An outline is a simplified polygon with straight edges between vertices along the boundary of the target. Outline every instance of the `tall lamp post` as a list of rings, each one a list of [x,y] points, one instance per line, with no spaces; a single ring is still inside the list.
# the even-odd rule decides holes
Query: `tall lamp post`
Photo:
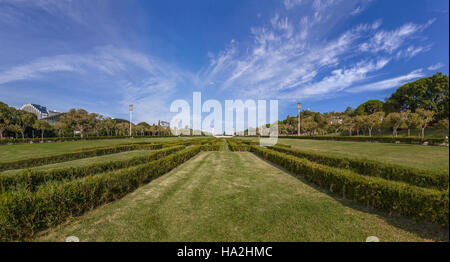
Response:
[[[133,105],[131,104],[129,105],[130,119],[130,124],[129,135],[131,138],[132,132],[132,117]]]
[[[301,132],[300,130],[301,126],[300,122],[301,123],[300,115],[301,107],[301,103],[297,103],[298,115],[298,136],[300,136]]]

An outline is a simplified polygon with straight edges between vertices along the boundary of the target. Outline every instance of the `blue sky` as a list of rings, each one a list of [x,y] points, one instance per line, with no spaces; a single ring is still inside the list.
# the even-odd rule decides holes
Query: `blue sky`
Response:
[[[18,107],[26,103],[37,103],[52,109],[64,111],[76,107],[118,118],[128,118],[128,104],[135,104],[134,120],[152,123],[160,119],[169,121],[172,115],[169,111],[171,102],[177,99],[192,100],[192,92],[201,91],[203,99],[280,99],[279,117],[296,114],[296,102],[301,101],[304,109],[323,112],[342,111],[348,106],[354,107],[370,99],[383,99],[404,83],[439,72],[449,73],[449,0],[397,1],[317,0],[181,1],[61,0],[0,0],[0,101]]]

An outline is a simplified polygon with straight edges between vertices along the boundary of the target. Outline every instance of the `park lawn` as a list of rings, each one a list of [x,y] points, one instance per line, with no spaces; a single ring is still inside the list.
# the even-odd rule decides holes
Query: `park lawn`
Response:
[[[0,145],[0,162],[4,162],[34,157],[57,154],[72,152],[83,149],[86,149],[96,147],[111,146],[120,144],[140,142],[159,142],[168,141],[176,139],[186,139],[184,138],[166,137],[168,138],[146,138],[112,139],[82,141],[73,141],[61,142],[45,143],[6,145]]]
[[[59,168],[72,167],[80,167],[87,166],[93,164],[102,163],[112,161],[131,159],[131,158],[148,154],[152,151],[150,150],[137,150],[133,151],[129,151],[111,154],[100,156],[86,158],[69,161],[40,166],[32,168],[21,169],[7,170],[0,172],[0,175],[5,174],[13,174],[22,172],[25,170],[44,170],[46,171]]]
[[[330,141],[299,139],[278,138],[278,143],[281,144],[291,145],[293,148],[301,150],[327,154],[336,155],[354,158],[373,159],[381,162],[395,164],[410,167],[436,171],[449,172],[449,148],[442,146],[429,146],[405,144],[380,143],[362,142]],[[258,142],[258,138],[241,138],[244,139],[251,139]]]
[[[203,152],[177,168],[119,200],[103,206],[69,222],[38,234],[34,241],[64,241],[69,236],[76,236],[82,241],[364,241],[369,236],[377,236],[382,241],[430,241],[437,240],[448,241],[448,230],[432,225],[417,224],[408,219],[395,216],[390,217],[371,209],[367,209],[351,201],[340,199],[333,195],[325,193],[248,152],[223,152]]]

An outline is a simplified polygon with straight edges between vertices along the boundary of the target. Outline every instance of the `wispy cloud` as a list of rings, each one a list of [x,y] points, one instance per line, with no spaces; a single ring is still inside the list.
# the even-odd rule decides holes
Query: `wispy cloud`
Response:
[[[438,70],[439,69],[445,66],[444,64],[439,62],[439,63],[432,65],[427,68],[427,70],[432,71]]]
[[[398,51],[396,55],[396,58],[399,59],[404,58],[409,59],[417,55],[417,54],[429,51],[431,48],[431,46],[430,45],[426,46],[419,46],[417,47],[412,45],[407,48],[403,50]]]
[[[378,52],[382,51],[386,52],[390,54],[399,48],[405,41],[409,37],[413,36],[417,33],[422,31],[432,24],[434,23],[435,19],[430,19],[427,23],[423,25],[419,25],[412,23],[408,23],[395,30],[389,31],[380,30],[371,38],[369,42],[362,43],[360,46],[360,50],[363,51]]]
[[[19,12],[15,9],[20,9],[24,12],[24,9],[38,9],[54,16],[62,17],[67,17],[79,23],[84,24],[87,4],[92,5],[95,1],[76,0],[78,1],[66,0],[35,0],[31,1],[25,0],[0,0],[0,4],[6,5],[4,8],[8,8],[8,12],[7,12],[10,16],[9,22],[18,21],[12,17],[15,16],[20,16],[22,12]]]
[[[179,70],[176,66],[167,64],[164,62],[144,54],[127,49],[116,48],[111,46],[97,48],[91,52],[83,54],[72,54],[53,56],[40,58],[23,65],[16,66],[6,71],[0,72],[0,85],[22,80],[29,80],[45,78],[46,75],[53,73],[61,73],[76,74],[82,77],[94,78],[106,77],[111,83],[110,87],[122,96],[119,102],[125,109],[131,102],[137,104],[135,113],[138,120],[152,122],[159,115],[160,117],[168,115],[170,102],[170,96],[174,94],[181,83],[185,83],[189,81],[193,81],[190,73]]]
[[[300,5],[306,1],[304,0],[284,0],[283,3],[284,5],[287,10],[291,9],[296,6]]]
[[[252,28],[253,45],[247,46],[233,40],[225,50],[212,57],[209,67],[201,72],[199,78],[206,83],[214,82],[221,90],[234,93],[242,97],[280,98],[289,99],[317,96],[325,94],[335,94],[372,77],[374,73],[384,68],[393,58],[402,59],[410,59],[420,53],[430,50],[431,45],[416,45],[410,44],[410,40],[434,23],[434,18],[423,24],[407,23],[391,31],[381,30],[381,20],[377,20],[372,23],[357,25],[333,39],[323,39],[315,33],[316,27],[322,25],[327,18],[322,17],[319,12],[333,14],[333,10],[337,5],[338,1],[313,1],[313,12],[300,18],[294,18],[277,14],[272,17],[268,26]],[[301,1],[284,1],[285,7],[293,8],[297,5],[306,4]],[[354,6],[349,6],[349,11],[354,10]],[[419,74],[415,72],[410,77]]]
[[[408,82],[425,76],[422,69],[417,69],[405,75],[376,82],[359,86],[357,86],[347,90],[348,92],[355,93],[370,91],[376,91],[390,89],[399,87]]]

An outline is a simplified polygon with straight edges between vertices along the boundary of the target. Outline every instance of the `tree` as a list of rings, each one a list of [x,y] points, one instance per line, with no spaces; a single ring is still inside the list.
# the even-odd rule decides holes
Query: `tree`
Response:
[[[63,130],[67,128],[65,123],[61,121],[59,121],[55,123],[54,127],[57,131],[58,132],[58,136],[61,136],[59,137],[63,136],[61,135],[63,131]]]
[[[13,108],[9,107],[7,104],[0,102],[0,139],[3,139],[3,133],[13,122]]]
[[[16,140],[18,137],[18,133],[22,132],[21,131],[21,127],[17,124],[11,124],[13,125],[9,125],[7,129],[9,131],[14,133],[15,135]]]
[[[125,122],[121,122],[116,125],[117,130],[120,132],[120,135],[125,136],[128,134],[129,130],[129,123]]]
[[[382,123],[382,120],[385,114],[384,112],[377,112],[373,114],[372,114],[367,117],[367,127],[369,131],[369,136],[372,136],[372,132],[373,128],[377,128],[381,127]]]
[[[332,115],[331,118],[330,122],[330,126],[333,128],[335,136],[337,135],[337,132],[340,128],[341,130],[342,124],[342,119],[337,115]]]
[[[421,138],[424,139],[424,131],[425,129],[432,120],[433,122],[433,117],[435,113],[434,111],[429,110],[425,110],[421,108],[420,108],[416,110],[416,112],[418,116],[418,125],[421,129]]]
[[[89,129],[93,131],[96,135],[97,136],[99,136],[99,132],[103,127],[103,122],[102,120],[103,116],[96,113],[90,113],[88,116],[88,125]]]
[[[354,118],[350,116],[344,116],[343,121],[343,125],[347,130],[348,128],[349,134],[349,136],[352,136],[352,131],[356,124],[356,122]]]
[[[22,135],[23,140],[25,138],[24,134],[27,127],[32,127],[32,126],[37,119],[36,115],[22,110],[17,110],[17,115],[16,113],[17,119],[17,125],[19,126],[21,135]]]
[[[364,103],[358,106],[355,111],[355,115],[369,115],[374,113],[383,111],[383,107],[384,103],[382,101],[378,100],[369,100]]]
[[[400,113],[393,112],[393,113],[388,114],[386,118],[384,120],[384,124],[390,127],[392,127],[393,131],[393,137],[397,137],[397,132],[398,128],[406,126],[405,125],[405,118],[404,120],[405,115]]]
[[[83,139],[84,133],[89,127],[89,116],[87,111],[83,109],[70,109],[66,114],[62,116],[60,121],[62,121],[68,126],[78,131],[80,131],[81,135],[81,139],[82,137]]]
[[[385,107],[386,112],[397,112],[409,110],[416,113],[416,109],[422,108],[422,109],[434,111],[438,120],[448,118],[449,112],[449,77],[440,73],[438,73],[432,76],[420,79],[406,84],[400,87],[386,100]]]
[[[344,113],[344,114],[349,116],[353,116],[355,112],[354,111],[349,105],[343,113]]]
[[[447,119],[444,119],[440,120],[436,126],[436,128],[437,128],[443,132],[443,136],[446,137],[448,136],[449,132],[449,120]]]
[[[405,124],[408,129],[408,137],[410,136],[410,132],[411,128],[415,128],[419,123],[418,115],[415,113],[413,113],[409,110],[404,111],[406,112],[402,112],[403,116],[404,114]]]
[[[301,128],[304,130],[302,131],[310,134],[308,135],[312,135],[314,130],[317,128],[317,124],[314,120],[314,118],[310,116],[303,119],[301,119]]]
[[[116,125],[115,121],[111,118],[107,117],[109,118],[107,118],[103,121],[104,127],[106,131],[108,136],[111,136],[111,131],[115,129],[115,125]]]
[[[44,137],[44,131],[47,130],[51,129],[51,125],[44,120],[38,120],[33,124],[33,128],[41,131],[41,137],[42,141]]]
[[[356,132],[357,130],[357,135],[359,135],[359,131],[362,130],[364,131],[367,127],[367,120],[368,116],[364,115],[356,115],[354,119],[356,124],[355,126]]]

